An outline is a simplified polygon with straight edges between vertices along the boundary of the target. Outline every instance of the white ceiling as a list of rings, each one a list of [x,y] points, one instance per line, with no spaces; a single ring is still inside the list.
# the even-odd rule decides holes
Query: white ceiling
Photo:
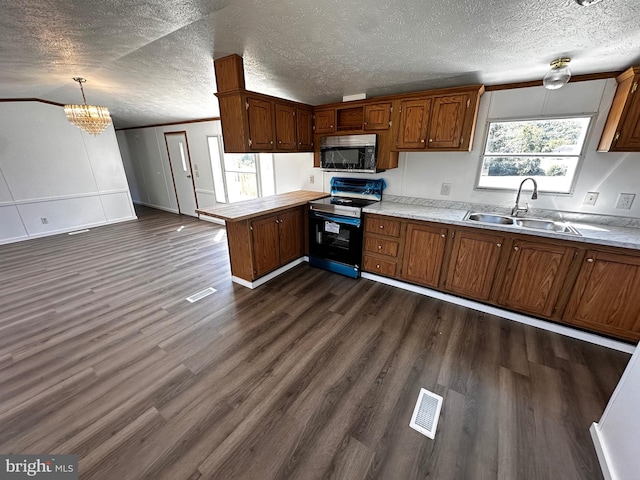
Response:
[[[384,0],[271,0],[0,0],[0,98],[39,98],[62,103],[81,103],[81,94],[72,76],[86,77],[87,102],[109,106],[117,128],[218,116],[212,59],[235,53],[244,57],[247,89],[313,104],[340,101],[343,95],[366,92],[368,96],[474,83],[494,84],[541,79],[555,57],[570,56],[573,75],[618,70],[640,64],[640,3],[636,0],[607,0],[585,8],[572,0]]]

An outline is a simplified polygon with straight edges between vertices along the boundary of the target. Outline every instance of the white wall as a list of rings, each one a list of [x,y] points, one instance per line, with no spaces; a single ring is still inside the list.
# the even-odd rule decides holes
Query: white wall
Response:
[[[596,150],[616,88],[615,79],[571,83],[556,91],[549,91],[541,87],[486,92],[481,99],[473,151],[461,153],[400,153],[399,168],[380,173],[371,178],[385,178],[387,185],[386,194],[443,200],[479,203],[512,207],[516,195],[513,191],[477,190],[475,186],[488,119],[509,118],[522,116],[559,115],[595,113],[596,117],[588,137],[587,152],[572,195],[540,194],[538,201],[528,200],[532,208],[539,208],[611,215],[640,217],[640,153],[598,153]],[[617,197],[620,192],[637,194],[631,210],[614,209]],[[329,181],[332,176],[342,176],[337,173],[324,173],[315,168],[316,179],[321,178],[324,191],[329,191]],[[588,191],[596,191],[600,194],[596,206],[582,206],[583,199]],[[451,195],[441,196],[440,190],[442,183],[451,183]],[[299,175],[302,180],[308,177],[308,168],[300,164]],[[289,172],[290,177],[295,176],[294,172]]]
[[[605,410],[599,423],[594,425],[592,432],[601,463],[605,472],[605,478],[618,479],[620,480],[638,478],[640,470],[640,457],[638,453],[637,433],[640,429],[640,349],[636,348],[635,352],[626,368],[624,373]]]
[[[0,244],[91,227],[136,218],[114,131],[112,125],[97,137],[87,134],[68,122],[61,107],[37,102],[1,102],[0,107]]]
[[[127,172],[133,172],[128,177],[134,202],[177,213],[178,209],[165,141],[164,133],[184,131],[186,134],[190,157],[194,171],[194,178],[199,209],[215,205],[215,197],[212,172],[207,140],[208,136],[221,135],[220,121],[209,121],[168,126],[140,128],[117,131],[117,136],[120,149]]]

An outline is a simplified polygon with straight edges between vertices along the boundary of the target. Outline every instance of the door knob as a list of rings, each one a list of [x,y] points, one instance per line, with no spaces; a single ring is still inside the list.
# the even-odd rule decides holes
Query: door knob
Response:
[[[192,176],[191,175],[187,175],[187,178],[192,178]]]

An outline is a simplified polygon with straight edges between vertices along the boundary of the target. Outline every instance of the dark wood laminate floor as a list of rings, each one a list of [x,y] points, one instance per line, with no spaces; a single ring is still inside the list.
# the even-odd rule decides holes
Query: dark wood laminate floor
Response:
[[[75,236],[63,235],[0,246],[0,453],[72,453],[80,455],[80,479],[316,479],[602,479],[588,429],[598,420],[630,356],[363,279],[354,280],[302,265],[253,291],[231,283],[224,229],[206,222],[140,207],[138,221],[97,228]],[[445,397],[435,441],[407,427],[421,386]],[[187,296],[212,285],[218,292],[191,305],[184,300]]]

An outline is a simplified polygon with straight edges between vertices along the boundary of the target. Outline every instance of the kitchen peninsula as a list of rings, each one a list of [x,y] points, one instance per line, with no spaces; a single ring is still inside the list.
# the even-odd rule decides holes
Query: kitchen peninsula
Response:
[[[303,261],[303,256],[307,247],[306,234],[307,228],[306,204],[311,201],[326,197],[328,193],[301,190],[272,196],[197,210],[198,214],[225,220],[233,281],[249,288],[254,288]]]

